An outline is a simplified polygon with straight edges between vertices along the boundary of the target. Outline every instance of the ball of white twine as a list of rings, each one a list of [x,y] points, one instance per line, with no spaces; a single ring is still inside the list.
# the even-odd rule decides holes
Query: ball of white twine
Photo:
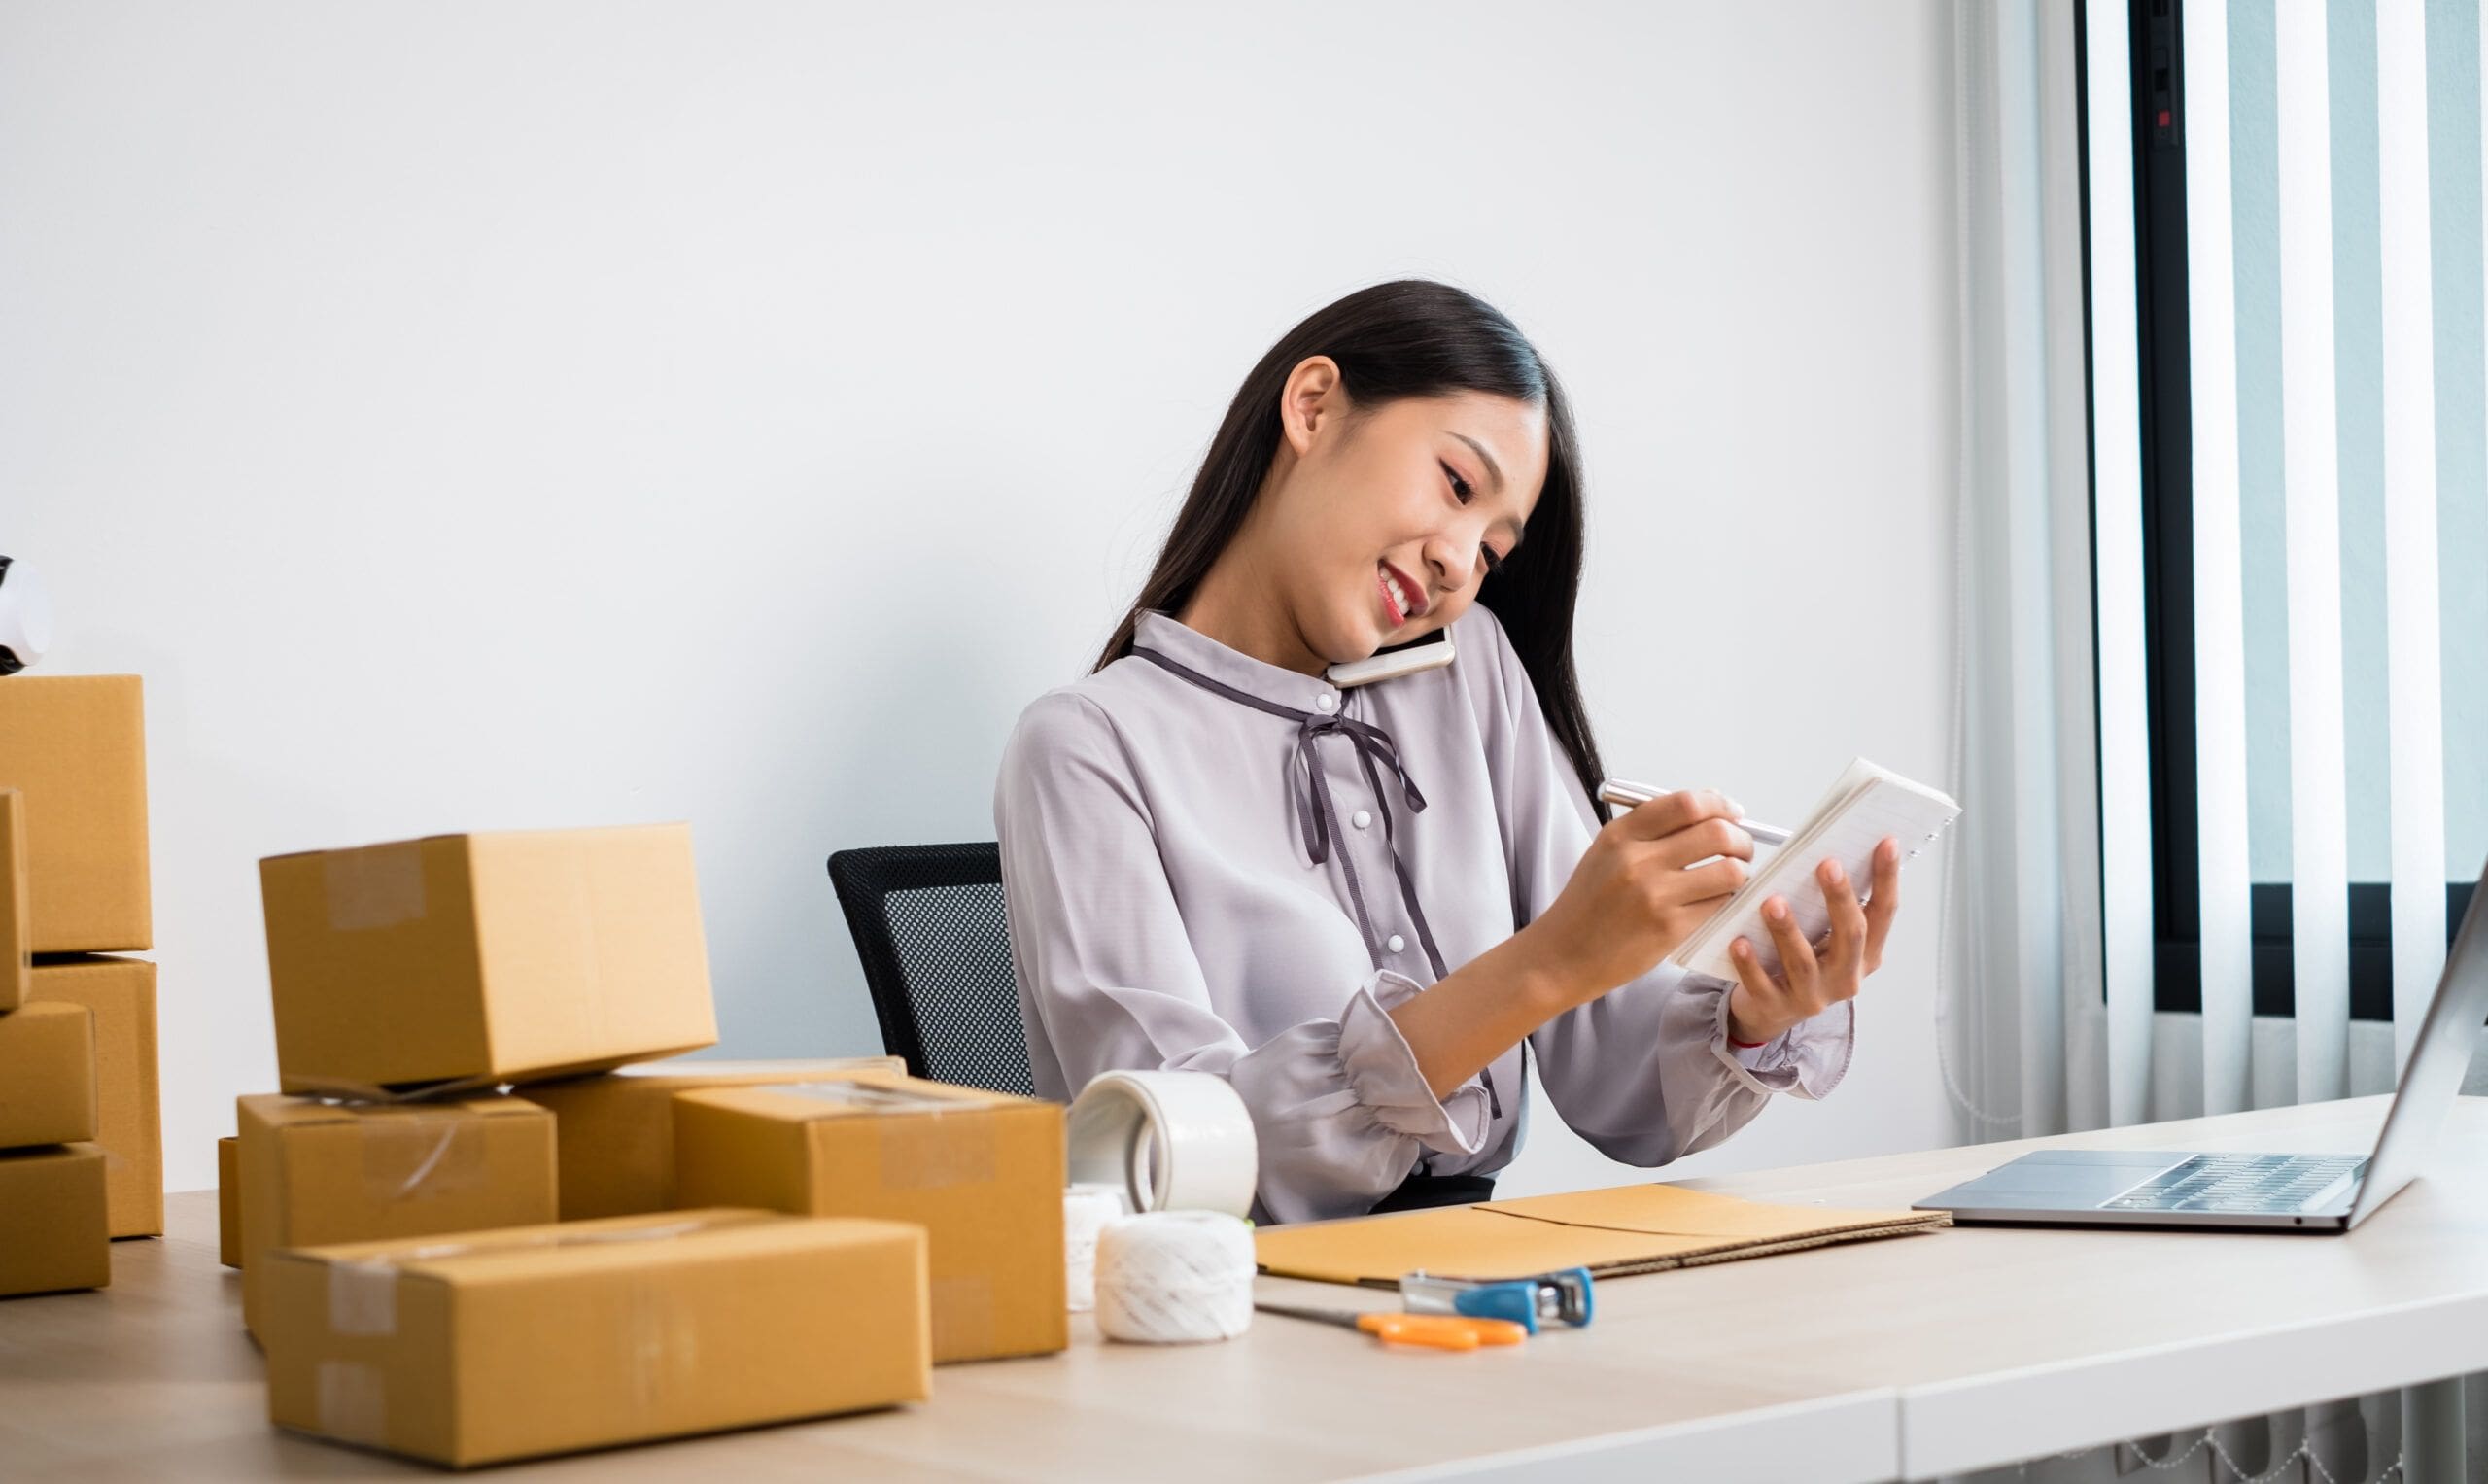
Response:
[[[1145,1343],[1192,1343],[1232,1338],[1248,1329],[1253,1312],[1254,1248],[1249,1225],[1235,1217],[1205,1211],[1151,1212],[1109,1222],[1099,1234],[1095,1261],[1096,1323],[1110,1339]]]
[[[1065,1226],[1066,1300],[1070,1312],[1088,1312],[1094,1305],[1094,1281],[1098,1237],[1105,1225],[1126,1213],[1127,1205],[1123,1192],[1107,1186],[1070,1186],[1064,1197]]]

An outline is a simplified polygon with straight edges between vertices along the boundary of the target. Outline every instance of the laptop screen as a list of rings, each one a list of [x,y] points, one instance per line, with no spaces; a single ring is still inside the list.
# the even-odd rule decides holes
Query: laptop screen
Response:
[[[2384,1124],[2349,1222],[2354,1226],[2425,1168],[2470,1065],[2488,1016],[2488,868],[2483,868],[2481,884],[2473,892]]]

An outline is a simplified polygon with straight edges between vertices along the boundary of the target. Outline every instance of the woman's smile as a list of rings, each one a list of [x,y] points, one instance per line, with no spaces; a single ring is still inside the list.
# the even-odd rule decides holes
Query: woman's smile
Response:
[[[1389,628],[1396,629],[1415,617],[1422,615],[1430,605],[1419,594],[1422,589],[1385,560],[1377,565],[1377,580]]]

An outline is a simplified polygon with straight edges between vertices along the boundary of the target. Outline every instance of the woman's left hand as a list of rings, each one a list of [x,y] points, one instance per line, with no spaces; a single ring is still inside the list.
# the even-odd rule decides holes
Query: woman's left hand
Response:
[[[1877,970],[1898,904],[1899,852],[1896,840],[1886,837],[1874,852],[1872,888],[1867,903],[1859,904],[1843,866],[1825,859],[1815,872],[1833,920],[1819,951],[1801,937],[1785,899],[1775,896],[1764,902],[1763,916],[1780,962],[1777,974],[1764,970],[1749,940],[1740,936],[1730,948],[1740,981],[1730,991],[1729,1033],[1736,1041],[1765,1043],[1800,1021],[1858,993],[1864,978]]]

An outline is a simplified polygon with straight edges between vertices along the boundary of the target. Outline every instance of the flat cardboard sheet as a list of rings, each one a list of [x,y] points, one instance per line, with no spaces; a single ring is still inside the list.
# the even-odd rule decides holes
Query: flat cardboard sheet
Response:
[[[31,1000],[86,1006],[93,1016],[95,1071],[98,1100],[98,1131],[94,1140],[105,1156],[111,1235],[117,1239],[157,1235],[163,1231],[163,1181],[158,1048],[156,964],[140,958],[81,956],[45,962],[33,971]]]
[[[1650,1272],[1845,1242],[1930,1231],[1951,1224],[1948,1214],[1900,1210],[1857,1210],[1762,1203],[1660,1183],[1270,1228],[1256,1235],[1261,1269],[1273,1275],[1389,1288],[1410,1271],[1481,1279],[1516,1278],[1579,1265],[1602,1277]]]

